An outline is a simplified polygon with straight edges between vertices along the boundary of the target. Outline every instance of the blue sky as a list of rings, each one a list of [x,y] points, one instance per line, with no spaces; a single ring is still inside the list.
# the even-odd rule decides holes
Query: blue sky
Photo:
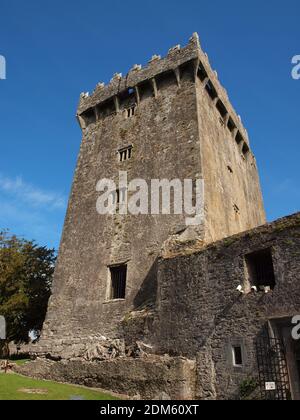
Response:
[[[199,33],[201,42],[228,93],[231,100],[249,132],[252,147],[258,161],[268,221],[299,210],[300,199],[299,152],[300,129],[299,124],[300,82],[291,78],[292,56],[300,54],[299,30],[300,2],[296,0],[276,1],[217,1],[188,0],[181,2],[172,0],[96,1],[83,2],[76,0],[27,1],[1,0],[0,13],[0,54],[7,58],[7,80],[0,80],[0,145],[0,228],[8,228],[13,232],[35,240],[44,245],[58,247],[69,193],[81,138],[80,130],[75,119],[76,109],[80,92],[91,91],[99,81],[108,82],[116,71],[126,74],[133,64],[146,64],[153,54],[165,55],[169,48],[179,43],[184,45],[195,30]]]

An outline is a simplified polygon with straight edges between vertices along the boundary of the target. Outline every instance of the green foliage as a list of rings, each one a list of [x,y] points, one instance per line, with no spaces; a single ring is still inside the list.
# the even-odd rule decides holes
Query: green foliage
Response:
[[[52,279],[56,257],[54,250],[50,250],[44,247],[40,247],[32,241],[21,239],[5,231],[0,233],[0,315],[5,317],[7,324],[7,341],[14,341],[17,343],[28,342],[28,335],[31,330],[39,336],[46,314],[47,306],[51,291]]]
[[[240,398],[243,400],[251,399],[251,395],[255,392],[258,386],[258,383],[256,379],[254,378],[248,378],[242,382],[240,386]]]

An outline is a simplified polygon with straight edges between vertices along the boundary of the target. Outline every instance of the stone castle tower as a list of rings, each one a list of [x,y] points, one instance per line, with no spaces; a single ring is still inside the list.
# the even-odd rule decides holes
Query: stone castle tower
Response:
[[[265,216],[256,162],[251,150],[247,133],[219,81],[216,72],[212,71],[206,54],[201,50],[198,35],[194,34],[185,48],[178,46],[170,49],[165,59],[155,55],[146,67],[134,66],[125,78],[116,73],[109,85],[99,84],[93,93],[81,95],[77,116],[82,129],[83,137],[63,233],[55,276],[54,286],[40,347],[46,352],[61,355],[71,349],[82,349],[86,343],[100,336],[115,338],[120,334],[119,325],[127,313],[155,300],[156,284],[156,265],[163,243],[172,235],[178,238],[185,238],[184,217],[179,215],[99,215],[96,210],[97,193],[96,184],[102,178],[118,179],[119,171],[127,171],[129,179],[141,178],[149,181],[153,179],[204,179],[205,191],[204,209],[205,213],[203,224],[195,233],[200,242],[208,243],[250,229],[265,223]]]

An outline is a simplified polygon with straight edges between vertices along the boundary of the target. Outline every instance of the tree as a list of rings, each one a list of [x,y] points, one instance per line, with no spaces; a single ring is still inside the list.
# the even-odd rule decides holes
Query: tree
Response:
[[[32,330],[36,336],[39,337],[46,314],[48,302],[51,292],[52,280],[56,258],[54,250],[39,246],[33,241],[28,241],[9,234],[6,230],[0,233],[0,315],[5,316],[7,327],[7,336],[6,343],[2,341],[2,348],[9,342],[13,341],[17,343],[28,343],[29,339],[29,334]]]

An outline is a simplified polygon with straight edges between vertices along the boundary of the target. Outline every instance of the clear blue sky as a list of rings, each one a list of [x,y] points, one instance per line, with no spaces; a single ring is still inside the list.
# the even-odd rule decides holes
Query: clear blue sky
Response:
[[[300,0],[273,1],[218,1],[187,0],[182,2],[168,0],[100,1],[92,0],[84,2],[76,0],[27,1],[1,0],[0,13],[0,55],[5,55],[7,62],[7,81],[0,80],[1,163],[0,168],[0,226],[20,235],[35,239],[42,244],[58,247],[68,197],[81,138],[80,130],[75,119],[75,114],[80,91],[92,91],[98,81],[108,82],[115,72],[126,74],[133,64],[145,64],[154,53],[165,55],[169,48],[179,43],[184,45],[195,30],[199,33],[201,42],[237,110],[249,132],[252,148],[258,160],[268,220],[298,211],[300,200],[299,151],[300,130],[299,123],[300,80],[296,81],[291,78],[292,57],[300,53],[300,35],[299,30]]]

